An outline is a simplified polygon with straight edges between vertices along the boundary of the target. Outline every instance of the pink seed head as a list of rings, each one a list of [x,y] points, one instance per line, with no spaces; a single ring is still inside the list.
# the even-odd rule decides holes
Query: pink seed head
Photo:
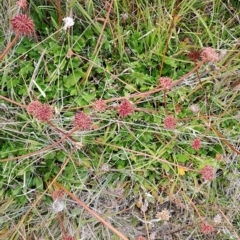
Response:
[[[195,138],[192,142],[192,148],[196,150],[199,150],[201,146],[201,142],[199,138]]]
[[[21,8],[25,10],[27,9],[27,1],[25,0],[20,0],[15,3]]]
[[[95,101],[93,107],[95,111],[99,112],[103,112],[106,108],[106,102],[104,100],[100,99],[99,99]]]
[[[61,189],[57,189],[59,190],[55,190],[52,194],[52,195],[53,200],[60,199],[58,200],[62,200],[64,196],[65,192]]]
[[[169,115],[165,117],[164,122],[164,127],[167,129],[175,129],[177,123],[176,120],[173,115]]]
[[[214,229],[213,228],[211,225],[205,222],[204,221],[201,225],[201,230],[204,234],[208,234],[212,232],[213,232]]]
[[[208,180],[209,181],[213,180],[214,174],[213,168],[211,166],[207,165],[201,170],[200,174],[201,173],[204,180]]]
[[[42,104],[41,102],[37,101],[32,101],[27,107],[27,109],[28,113],[32,115],[40,121],[45,122],[43,121],[48,121],[52,118],[53,114],[51,106],[47,104]]]
[[[206,47],[204,48],[203,48],[201,52],[201,56],[202,60],[206,61],[207,62],[215,62],[219,60],[219,57],[216,51],[214,51],[216,50],[210,47]]]
[[[76,114],[74,120],[74,126],[80,129],[81,130],[89,130],[91,127],[91,120],[90,116],[86,115],[84,112],[80,111],[77,113]]]
[[[161,86],[164,90],[170,90],[173,86],[173,82],[171,78],[165,77],[160,77],[159,80],[159,82]]]
[[[29,36],[33,34],[35,29],[34,24],[31,18],[25,14],[18,14],[12,19],[11,20],[12,27],[14,31],[18,34],[27,35]]]
[[[38,110],[42,105],[42,103],[38,101],[32,101],[27,107],[27,109],[28,113],[34,116],[36,116],[36,114]]]
[[[125,117],[128,115],[130,115],[134,110],[134,108],[132,104],[129,100],[125,99],[121,102],[121,103],[118,108],[118,112],[120,116]]]
[[[44,104],[40,107],[39,107],[36,113],[36,116],[35,117],[39,120],[43,122],[45,121],[49,121],[52,118],[53,114],[51,106],[47,104]]]
[[[191,49],[189,53],[187,55],[188,58],[195,62],[199,60],[200,58],[201,60],[201,51],[195,49]]]

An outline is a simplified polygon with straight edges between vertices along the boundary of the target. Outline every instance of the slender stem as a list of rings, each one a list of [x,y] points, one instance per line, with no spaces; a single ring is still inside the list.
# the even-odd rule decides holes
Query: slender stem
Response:
[[[128,238],[126,237],[120,232],[111,225],[105,220],[102,218],[90,208],[84,203],[73,194],[60,184],[56,182],[56,185],[65,192],[74,200],[81,206],[86,210],[92,215],[96,218],[111,230],[116,234],[122,239],[124,240],[128,240]]]
[[[58,30],[62,29],[61,28],[62,21],[61,6],[61,1],[59,0],[57,0],[57,4],[56,2],[57,6],[57,10],[58,18]],[[56,35],[57,39],[59,36],[59,31]]]
[[[217,135],[220,139],[221,140],[233,151],[237,153],[239,155],[240,155],[240,151],[238,150],[226,140],[226,138],[217,130],[205,116],[200,111],[200,115],[202,118],[206,123]]]
[[[69,134],[65,132],[59,128],[55,126],[52,122],[48,121],[46,122],[51,126],[57,131],[61,133],[66,136],[68,136],[68,138],[72,140],[74,142],[76,142],[76,140],[72,138],[72,137],[68,135]]]
[[[4,51],[0,56],[0,61],[3,60],[3,59],[5,56],[13,46],[16,42],[20,36],[20,33],[16,34],[14,38],[9,44]]]
[[[204,221],[203,217],[201,215],[198,210],[196,206],[192,201],[185,193],[184,191],[181,191],[190,203],[193,207],[194,209],[201,221],[202,223]]]
[[[63,223],[61,214],[59,213],[57,213],[58,219],[63,232],[64,237],[66,237],[67,236],[66,231],[66,230]]]
[[[170,26],[169,31],[166,42],[163,52],[163,55],[160,68],[160,72],[159,76],[161,77],[164,63],[165,57],[168,47],[169,42],[170,40],[172,29],[173,29],[175,20],[177,16],[177,12],[179,5],[179,0],[177,0],[175,4],[175,7],[173,15]]]
[[[130,95],[126,97],[122,97],[112,98],[104,101],[107,102],[105,103],[112,102],[117,100],[121,100],[127,98],[129,99],[132,98],[146,97],[154,93],[155,93],[159,92],[163,90],[163,88],[156,87],[156,88],[150,90],[145,92],[135,93]],[[189,76],[201,67],[205,62],[206,61],[202,61],[197,65],[193,68],[193,69],[178,80],[173,82],[173,86],[175,86],[182,82],[183,81]],[[93,105],[95,103],[90,104],[83,107],[88,107]]]
[[[14,104],[22,108],[25,108],[26,110],[26,106],[16,102],[16,101],[10,99],[1,95],[0,94],[0,99],[2,99],[9,102]]]
[[[199,63],[199,64],[194,67],[191,71],[186,74],[178,80],[174,82],[173,81],[173,86],[175,86],[182,82],[184,80],[193,73],[201,67],[205,62],[204,60],[200,62]]]

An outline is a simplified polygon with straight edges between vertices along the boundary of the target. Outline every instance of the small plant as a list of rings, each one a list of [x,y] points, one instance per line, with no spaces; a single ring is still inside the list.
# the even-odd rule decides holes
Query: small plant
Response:
[[[132,104],[133,103],[131,103],[126,99],[124,99],[121,103],[118,108],[118,112],[121,117],[126,117],[128,115],[132,114],[133,110],[134,112],[134,108]]]
[[[18,14],[11,20],[11,24],[13,29],[15,33],[16,34],[14,39],[12,41],[6,48],[4,52],[0,55],[0,61],[2,60],[12,47],[22,35],[28,36],[32,36],[30,35],[34,34],[35,30],[34,24],[32,20],[28,15],[24,14]]]
[[[204,234],[208,234],[212,232],[213,232],[214,229],[213,228],[211,225],[205,222],[204,221],[201,225],[201,230]]]

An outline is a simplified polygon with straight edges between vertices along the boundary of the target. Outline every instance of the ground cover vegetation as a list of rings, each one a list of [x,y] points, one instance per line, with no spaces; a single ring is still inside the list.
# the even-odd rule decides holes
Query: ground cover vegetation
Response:
[[[134,239],[138,240],[179,239],[240,239],[240,182],[239,178],[240,88],[239,69],[240,5],[238,1],[202,0],[164,0],[108,0],[65,0],[27,0],[9,0],[0,2],[1,19],[0,36],[0,230],[0,239],[57,239],[62,240],[85,239]]]

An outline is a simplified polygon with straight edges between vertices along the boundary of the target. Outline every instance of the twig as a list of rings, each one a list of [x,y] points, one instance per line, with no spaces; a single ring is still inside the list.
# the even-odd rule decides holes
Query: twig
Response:
[[[73,194],[64,187],[59,183],[56,183],[57,187],[61,189],[65,192],[74,200],[81,206],[86,210],[92,215],[95,217],[107,227],[120,237],[120,238],[124,240],[128,240],[128,238],[126,237],[120,232],[107,222],[91,209],[84,203]]]

